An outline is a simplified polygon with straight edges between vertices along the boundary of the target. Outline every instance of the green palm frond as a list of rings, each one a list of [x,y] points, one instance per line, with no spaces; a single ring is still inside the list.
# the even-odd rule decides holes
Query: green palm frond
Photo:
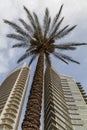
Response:
[[[33,33],[33,31],[32,27],[28,24],[22,19],[19,19],[19,20],[27,31],[29,31],[29,33]]]
[[[68,61],[75,62],[73,63],[81,64],[79,62],[73,59],[71,59],[73,58],[66,55],[63,55],[62,53],[62,57]]]
[[[73,59],[71,58],[73,57],[70,57],[64,54],[55,52],[56,55],[60,55],[63,59],[69,61],[69,62],[73,62],[77,64],[81,64],[79,62]]]
[[[36,59],[37,55],[33,55],[29,62],[28,66],[30,67],[30,66],[35,59]]]
[[[34,46],[35,47],[31,46],[25,51],[28,52],[29,52],[37,48]]]
[[[55,36],[55,39],[58,39],[62,38],[67,35],[73,30],[74,30],[77,25],[76,25],[72,27],[59,34]]]
[[[68,42],[70,43],[65,43],[60,45],[69,46],[78,46],[87,45],[87,43],[83,43],[75,42]]]
[[[52,52],[53,56],[59,59],[65,63],[68,64],[68,63],[60,54],[60,53],[53,52],[53,54]]]
[[[55,34],[58,30],[64,18],[63,16],[61,19],[57,24],[53,30],[50,36],[50,37],[54,37]]]
[[[65,45],[60,44],[58,45],[54,45],[55,47],[55,49],[68,50],[76,50],[76,47],[69,46],[64,44]]]
[[[28,53],[26,53],[19,58],[17,62],[18,63],[22,61],[28,57],[32,55],[31,54],[27,52]]]
[[[29,36],[21,27],[14,23],[7,20],[4,20],[5,23],[9,25],[14,29],[17,31],[15,32],[22,34],[20,35],[25,35],[27,38]]]
[[[76,46],[78,46],[87,45],[87,43],[79,43],[69,42],[71,43],[66,43],[62,44],[54,45],[55,49],[59,49],[68,50],[76,50]]]
[[[42,31],[41,26],[39,22],[37,14],[34,12],[33,13],[35,20],[35,22],[37,26],[37,31],[39,35],[42,35]]]
[[[57,38],[59,34],[60,36],[61,32],[62,34],[64,30],[65,32],[66,28],[68,28],[69,25],[66,26],[62,29],[58,31],[60,32],[58,32],[54,35],[53,35],[48,38],[48,43],[51,39],[55,39],[56,36]]]
[[[51,29],[52,31],[55,26],[60,16],[62,11],[63,6],[62,4],[58,12],[54,18],[53,21]]]
[[[45,55],[45,59],[46,65],[52,66],[51,65],[51,63],[50,54],[46,52]]]
[[[24,10],[26,11],[27,15],[28,18],[30,22],[33,27],[34,30],[36,30],[36,25],[33,17],[28,9],[24,6]]]
[[[29,44],[23,43],[17,43],[19,44],[15,44],[11,47],[14,48],[19,47],[17,48],[24,47],[29,47]]]
[[[44,37],[46,37],[48,33],[50,27],[51,21],[51,17],[49,17],[48,21],[47,26],[44,32]]]
[[[44,37],[46,37],[48,31],[50,26],[51,21],[51,17],[49,16],[49,12],[48,8],[46,8],[44,18],[43,25],[44,33]]]
[[[70,25],[66,25],[66,26],[57,32],[54,36],[54,39],[56,37],[65,31],[69,26]]]
[[[45,30],[46,26],[46,25],[48,21],[49,17],[49,12],[48,8],[46,8],[44,18],[43,23],[44,21],[44,25],[43,26]]]
[[[32,54],[37,54],[35,55],[39,54],[39,49],[37,48],[34,49],[29,52]]]
[[[18,40],[22,41],[26,41],[28,40],[24,37],[20,35],[16,34],[7,34],[7,37]]]

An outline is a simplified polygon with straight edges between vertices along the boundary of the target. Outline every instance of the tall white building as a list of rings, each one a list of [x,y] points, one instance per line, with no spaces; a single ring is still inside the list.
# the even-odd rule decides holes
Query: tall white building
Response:
[[[0,130],[18,130],[19,123],[23,107],[25,97],[28,85],[29,77],[29,68],[23,65],[22,67],[16,69],[7,76],[7,77],[1,85],[0,88]]]
[[[45,74],[44,99],[44,130],[87,130],[87,98],[86,94],[83,89],[80,83],[76,83],[76,81],[70,76],[63,75],[56,73],[54,69],[50,68],[47,68]]]

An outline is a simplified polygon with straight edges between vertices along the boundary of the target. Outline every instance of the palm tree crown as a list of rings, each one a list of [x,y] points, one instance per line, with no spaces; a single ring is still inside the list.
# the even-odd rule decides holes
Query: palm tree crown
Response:
[[[72,42],[61,44],[55,44],[55,40],[61,39],[62,38],[71,32],[76,26],[69,27],[69,25],[67,25],[61,29],[60,30],[60,25],[61,25],[64,19],[64,17],[60,18],[61,11],[62,11],[63,6],[62,4],[58,12],[54,18],[52,22],[51,20],[51,16],[50,16],[48,8],[46,8],[44,17],[43,22],[43,26],[41,26],[37,15],[34,11],[32,15],[29,10],[24,6],[24,9],[26,13],[29,20],[29,23],[26,23],[23,19],[19,19],[20,23],[23,25],[24,29],[16,24],[7,20],[4,20],[4,22],[10,25],[17,33],[18,34],[7,34],[7,37],[15,39],[19,41],[21,41],[20,42],[14,45],[13,44],[13,48],[18,47],[23,47],[27,48],[25,54],[19,58],[17,62],[19,63],[20,62],[26,58],[30,56],[31,56],[31,58],[29,62],[29,66],[31,64],[38,55],[39,54],[43,51],[45,56],[46,62],[47,63],[50,65],[51,63],[50,58],[50,54],[52,54],[57,58],[61,60],[67,64],[68,64],[69,61],[74,62],[78,64],[80,63],[74,60],[70,57],[64,54],[60,53],[60,51],[58,53],[58,50],[74,50],[76,49],[76,46],[85,45],[87,44],[85,43],[78,43]]]
[[[22,56],[18,59],[18,63],[25,59],[25,58],[29,57],[31,58],[29,61],[29,67],[31,64],[35,59],[38,55],[38,61],[36,66],[35,75],[34,73],[33,81],[31,87],[30,94],[28,98],[27,106],[26,108],[25,117],[22,124],[22,130],[40,130],[40,118],[42,99],[43,85],[44,73],[43,75],[44,69],[44,57],[45,55],[46,63],[47,65],[51,65],[51,63],[50,54],[51,54],[55,57],[63,61],[64,63],[68,64],[69,62],[70,61],[78,64],[80,63],[74,60],[70,57],[65,54],[60,53],[60,50],[75,50],[76,48],[76,46],[85,45],[87,44],[85,43],[79,43],[71,42],[63,44],[55,44],[55,40],[61,39],[62,38],[70,33],[76,26],[69,27],[69,25],[64,26],[66,27],[60,28],[60,26],[64,19],[64,17],[60,18],[61,13],[63,6],[62,4],[58,12],[52,21],[51,20],[51,16],[50,16],[48,8],[46,8],[44,17],[43,21],[43,25],[40,24],[37,14],[34,11],[32,15],[26,7],[24,7],[24,9],[25,11],[29,20],[29,23],[26,23],[23,19],[19,19],[20,23],[22,24],[23,28],[14,23],[7,20],[4,20],[4,22],[10,25],[16,32],[16,34],[7,34],[7,37],[15,39],[19,41],[21,41],[13,46],[13,48],[18,47],[22,47],[26,48],[26,50],[23,56]]]

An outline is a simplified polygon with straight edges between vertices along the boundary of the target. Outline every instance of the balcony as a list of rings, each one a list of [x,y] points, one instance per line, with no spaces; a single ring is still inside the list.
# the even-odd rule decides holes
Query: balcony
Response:
[[[10,100],[9,105],[13,105],[18,108],[19,108],[19,105],[16,103],[12,101],[11,102]]]
[[[12,112],[8,112],[3,114],[7,117],[8,116],[12,117],[13,118],[11,119],[16,118],[15,114],[11,113]]]
[[[3,121],[1,122],[6,122],[6,121],[11,123],[12,124],[15,122],[13,118],[12,117],[8,115],[9,116],[4,116],[1,120]]]
[[[18,111],[14,109],[16,108],[7,108],[6,111],[10,110],[9,111],[11,110],[12,111],[16,114],[17,112]]]
[[[15,98],[14,97],[18,99],[19,101],[20,99],[20,95],[16,94],[17,95],[14,94],[13,93],[11,98]]]
[[[9,130],[14,128],[13,127],[11,123],[12,122],[6,121],[2,121],[0,125],[0,128],[5,128],[5,130]]]
[[[13,92],[16,94],[14,95],[19,94],[20,94],[21,97],[22,93],[24,92],[19,89],[15,89]]]

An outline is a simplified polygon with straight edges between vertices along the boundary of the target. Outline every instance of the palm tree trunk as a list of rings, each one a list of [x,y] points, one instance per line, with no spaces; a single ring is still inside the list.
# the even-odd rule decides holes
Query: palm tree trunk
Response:
[[[39,57],[38,60],[35,73],[34,75],[33,82],[31,87],[30,96],[29,96],[26,110],[25,117],[22,124],[22,130],[39,130],[40,128],[40,118],[41,112],[42,96],[43,84],[43,80],[44,64],[44,54],[45,53],[41,52]]]

